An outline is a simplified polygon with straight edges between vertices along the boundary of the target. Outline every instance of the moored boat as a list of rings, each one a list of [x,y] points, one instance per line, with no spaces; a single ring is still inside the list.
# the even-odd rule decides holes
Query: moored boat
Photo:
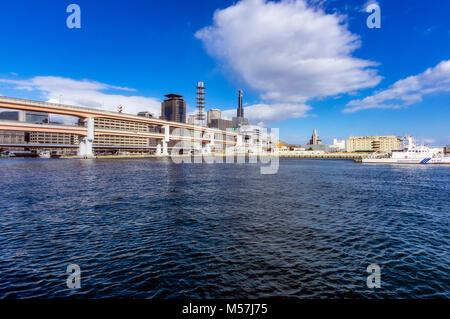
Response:
[[[361,160],[362,163],[372,163],[395,164],[450,164],[450,155],[445,152],[443,148],[432,148],[425,145],[415,145],[411,136],[407,137],[407,145],[401,150],[395,150],[388,154],[378,155],[368,157]]]
[[[42,158],[50,158],[51,156],[51,152],[49,150],[46,150],[39,152],[39,157]]]

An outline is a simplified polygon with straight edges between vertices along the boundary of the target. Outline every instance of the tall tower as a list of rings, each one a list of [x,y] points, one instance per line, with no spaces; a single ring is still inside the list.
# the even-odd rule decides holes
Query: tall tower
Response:
[[[205,99],[204,94],[205,96],[204,88],[205,90],[204,83],[202,82],[198,82],[197,89],[197,111],[196,118],[199,122],[203,123],[203,122],[205,118],[204,109],[205,103]]]
[[[309,141],[308,145],[320,145],[322,144],[322,140],[319,137],[317,133],[317,130],[315,129],[314,128],[313,133],[310,140]]]
[[[244,111],[242,105],[242,99],[243,99],[242,95],[243,91],[241,90],[239,90],[238,93],[238,104],[237,113],[237,117],[244,117]]]

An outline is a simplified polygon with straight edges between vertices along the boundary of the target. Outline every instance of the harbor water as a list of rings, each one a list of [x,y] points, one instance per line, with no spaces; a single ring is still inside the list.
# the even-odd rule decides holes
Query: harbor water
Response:
[[[135,298],[241,298],[274,297],[319,298],[450,298],[450,245],[449,222],[450,166],[426,165],[370,165],[355,163],[351,160],[280,159],[278,174],[260,175],[260,164],[175,164],[170,159],[136,158],[83,160],[69,159],[4,159],[0,161],[0,298],[57,297],[92,298],[114,297]],[[80,289],[69,289],[66,282],[68,264],[80,265],[81,273]],[[368,288],[366,267],[371,264],[380,265],[381,288]]]

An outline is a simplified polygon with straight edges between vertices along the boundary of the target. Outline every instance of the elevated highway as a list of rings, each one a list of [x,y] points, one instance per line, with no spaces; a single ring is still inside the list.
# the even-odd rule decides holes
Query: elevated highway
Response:
[[[225,131],[183,123],[143,117],[135,115],[83,107],[45,102],[34,101],[0,96],[0,108],[28,111],[34,111],[52,114],[71,116],[84,119],[86,126],[67,125],[57,124],[38,124],[16,121],[0,120],[0,130],[6,130],[36,132],[43,132],[66,133],[80,136],[79,152],[80,156],[93,156],[93,142],[95,136],[108,135],[120,136],[143,137],[160,141],[163,155],[168,155],[168,143],[171,141],[188,141],[214,145],[215,143],[219,144],[234,145],[239,144],[238,133],[231,131]],[[104,118],[160,126],[163,133],[122,130],[94,127],[94,118]],[[220,138],[216,139],[217,134]]]
[[[5,120],[0,120],[0,130],[36,132],[43,132],[64,133],[73,134],[81,136],[87,136],[89,130],[85,127],[72,125],[54,124],[39,124]],[[94,128],[94,136],[101,135],[131,136],[157,139],[164,139],[166,134],[148,132],[130,131]],[[210,138],[201,137],[183,136],[170,134],[168,140],[181,141],[208,142]],[[236,142],[223,140],[214,140],[218,143],[234,145]]]
[[[224,131],[207,127],[197,126],[185,123],[161,120],[162,119],[147,118],[135,115],[84,107],[29,100],[6,97],[0,96],[0,108],[34,111],[55,114],[71,116],[81,118],[105,118],[123,120],[162,126],[167,126],[177,128],[182,128],[190,130],[215,133],[225,135],[235,136],[239,135],[235,132]]]

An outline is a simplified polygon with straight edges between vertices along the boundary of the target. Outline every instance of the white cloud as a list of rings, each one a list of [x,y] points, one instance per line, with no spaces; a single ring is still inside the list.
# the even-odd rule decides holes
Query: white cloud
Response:
[[[213,24],[196,32],[196,37],[201,39],[209,54],[217,59],[249,86],[258,91],[265,102],[259,106],[266,108],[268,104],[276,105],[298,103],[300,108],[303,103],[311,98],[331,96],[377,85],[381,79],[373,68],[377,63],[356,58],[351,55],[360,45],[359,37],[348,31],[345,21],[346,17],[338,14],[326,14],[319,5],[309,4],[304,0],[283,0],[279,2],[260,0],[243,0],[223,10],[217,10],[214,15]]]
[[[343,112],[350,113],[362,110],[374,108],[389,108],[394,109],[403,108],[422,101],[423,96],[428,94],[440,92],[450,92],[450,60],[444,60],[434,67],[428,69],[419,75],[411,76],[396,82],[387,89],[378,92],[373,95],[360,100],[354,100],[349,102]]]
[[[75,80],[67,78],[52,76],[37,76],[29,79],[23,80],[0,79],[0,83],[6,83],[14,86],[14,89],[40,92],[47,101],[57,103],[61,102],[64,104],[74,105],[107,110],[116,111],[118,106],[122,104],[124,113],[136,114],[140,111],[149,111],[159,116],[160,111],[160,101],[154,98],[133,95],[129,96],[120,94],[109,93],[105,93],[106,90],[131,92],[136,90],[130,88],[111,85],[89,80]],[[54,116],[52,119],[58,119],[63,117]]]
[[[255,123],[259,125],[265,125],[270,122],[274,122],[281,121],[291,118],[299,118],[307,116],[307,111],[311,110],[310,106],[304,104],[292,103],[293,104],[285,103],[278,104],[258,104],[247,106],[245,108],[245,116],[250,119]],[[236,116],[236,110],[235,109],[231,110],[222,111],[222,115],[226,118],[231,118]]]

